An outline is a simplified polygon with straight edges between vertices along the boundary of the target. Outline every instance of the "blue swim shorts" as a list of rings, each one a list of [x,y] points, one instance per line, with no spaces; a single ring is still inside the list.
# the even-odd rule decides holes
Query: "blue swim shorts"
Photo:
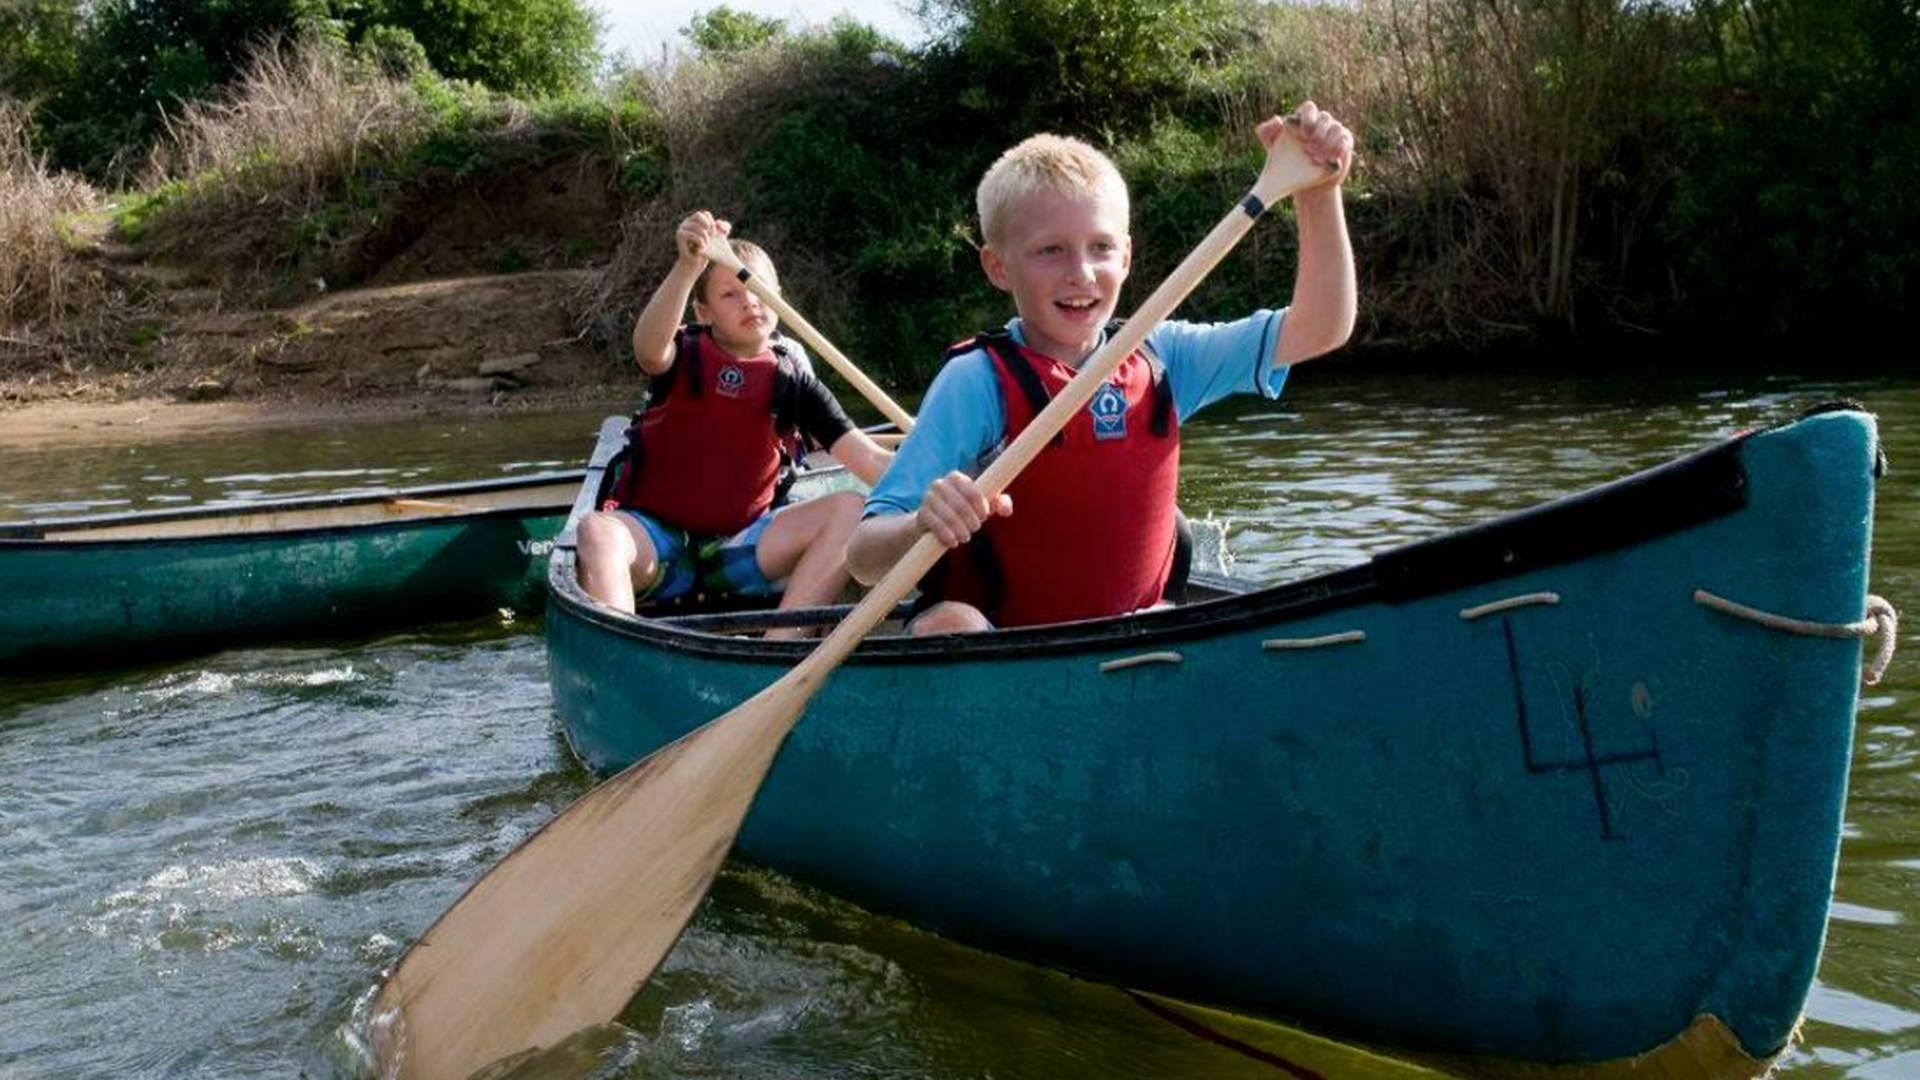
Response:
[[[636,589],[636,601],[655,602],[672,600],[692,592],[755,596],[776,594],[780,588],[763,575],[757,561],[756,547],[775,511],[764,511],[757,519],[732,536],[715,536],[692,533],[664,523],[637,510],[620,510],[644,527],[655,548],[657,558],[655,578]]]

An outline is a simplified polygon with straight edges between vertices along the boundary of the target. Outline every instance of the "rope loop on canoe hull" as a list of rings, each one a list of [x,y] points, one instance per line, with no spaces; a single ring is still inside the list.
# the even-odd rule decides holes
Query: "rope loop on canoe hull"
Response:
[[[1863,662],[1862,682],[1867,686],[1877,685],[1890,663],[1897,644],[1898,613],[1888,601],[1876,595],[1868,595],[1865,616],[1860,620],[1848,623],[1825,623],[1767,612],[1719,596],[1703,589],[1696,589],[1693,595],[1696,603],[1732,616],[1748,620],[1773,630],[1806,636],[1834,639],[1863,639],[1876,636],[1880,638],[1877,655]]]

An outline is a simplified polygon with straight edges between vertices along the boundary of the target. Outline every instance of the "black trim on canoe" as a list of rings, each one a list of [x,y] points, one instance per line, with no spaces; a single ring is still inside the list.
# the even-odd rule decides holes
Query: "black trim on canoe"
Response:
[[[1637,544],[1724,516],[1746,505],[1746,477],[1735,439],[1587,491],[1375,555],[1371,561],[1383,600],[1400,601],[1489,581]]]
[[[1397,603],[1499,579],[1649,541],[1735,512],[1747,503],[1747,479],[1739,451],[1750,432],[1636,474],[1541,505],[1381,553],[1366,563],[1259,590],[1223,579],[1195,578],[1219,597],[1182,606],[1110,618],[961,635],[871,637],[850,656],[852,662],[907,663],[1032,656],[1137,647],[1181,641],[1370,602]],[[729,636],[710,631],[729,624],[726,616],[637,617],[620,614],[591,601],[578,585],[571,551],[556,551],[549,568],[549,600],[570,615],[663,650],[702,656],[789,665],[810,651],[812,643]],[[745,629],[737,616],[730,625]]]
[[[205,540],[211,536],[135,538],[107,541],[88,541],[78,536],[45,540],[45,534],[99,528],[150,525],[275,513],[320,510],[409,499],[470,495],[562,484],[579,485],[585,477],[585,469],[572,469],[497,478],[367,492],[320,495],[64,518],[50,518],[0,524],[0,543],[21,542],[56,544],[69,542],[100,543],[160,543],[182,539]],[[534,508],[477,508],[468,512],[452,512],[346,526],[321,526],[290,530],[265,530],[230,535],[288,535],[345,528],[358,529],[413,525],[431,521],[458,521],[503,514],[518,516],[544,511]],[[555,505],[553,513],[564,509],[564,505]]]

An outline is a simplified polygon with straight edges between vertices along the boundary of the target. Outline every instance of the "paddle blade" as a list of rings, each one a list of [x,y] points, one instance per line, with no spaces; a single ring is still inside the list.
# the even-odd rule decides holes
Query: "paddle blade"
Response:
[[[785,678],[732,711],[638,762],[572,804],[471,887],[408,951],[375,1000],[372,1037],[382,1076],[424,1080],[467,1077],[495,1061],[556,1043],[574,1031],[615,1017],[665,958],[715,879],[778,747],[807,703],[805,691]]]

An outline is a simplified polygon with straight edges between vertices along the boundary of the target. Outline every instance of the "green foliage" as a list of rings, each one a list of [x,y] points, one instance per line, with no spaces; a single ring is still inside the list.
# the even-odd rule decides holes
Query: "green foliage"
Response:
[[[74,0],[10,0],[0,7],[0,93],[23,101],[40,97],[71,82],[79,62],[83,23],[79,6]]]
[[[584,88],[590,81],[597,58],[598,21],[590,8],[579,0],[362,0],[352,5],[336,0],[342,10],[353,12],[349,22],[360,34],[382,26],[405,29],[414,37],[437,72],[452,78],[468,80],[515,95],[555,94]]]
[[[687,38],[700,54],[708,56],[725,56],[741,53],[775,40],[785,33],[786,25],[784,20],[757,15],[722,4],[709,10],[695,13],[688,26],[679,31],[681,36]]]
[[[129,193],[116,204],[114,216],[114,229],[122,237],[137,244],[144,236],[150,224],[157,218],[164,215],[168,208],[181,202],[189,196],[193,184],[186,180],[174,180],[140,191]]]
[[[1243,9],[1229,0],[922,0],[922,19],[947,30],[932,52],[964,104],[980,117],[1003,117],[1017,129],[1054,128],[1077,131],[1138,129],[1151,123],[1165,108],[1183,102],[1196,86],[1196,72],[1212,66],[1221,46],[1240,28]]]
[[[52,0],[12,0],[0,9],[0,92],[35,102],[38,140],[57,164],[99,178],[125,175],[163,130],[163,116],[216,94],[238,75],[252,51],[268,41],[298,36],[319,36],[354,42],[362,55],[394,75],[432,70],[511,93],[542,96],[588,87],[597,59],[598,23],[586,0],[102,0],[92,4]]]
[[[398,27],[380,25],[369,28],[355,45],[355,55],[374,66],[379,71],[395,78],[415,78],[432,73],[432,64],[424,48],[410,31]]]
[[[1920,134],[1920,9],[1900,0],[1781,0],[1765,4],[1701,3],[1696,18],[1711,51],[1694,70],[1700,89],[1681,104],[1683,163],[1663,226],[1682,268],[1687,316],[1704,324],[1733,324],[1749,332],[1806,332],[1825,336],[1905,326],[1920,288],[1920,251],[1911,240],[1920,233]]]
[[[1754,337],[1897,325],[1912,311],[1920,262],[1920,6],[1913,0],[1387,0],[1325,5],[1218,0],[920,0],[936,38],[912,50],[849,18],[807,31],[721,5],[698,14],[683,33],[695,50],[673,95],[647,92],[649,72],[616,93],[587,88],[594,43],[585,0],[0,0],[0,92],[37,102],[34,135],[58,162],[103,174],[142,157],[160,111],[227,86],[247,42],[294,29],[348,43],[365,68],[404,79],[419,128],[358,150],[272,220],[291,249],[349,248],[396,204],[572,153],[605,161],[612,185],[646,221],[670,221],[688,209],[669,200],[725,197],[744,235],[773,237],[797,302],[864,362],[901,371],[930,367],[943,343],[1006,318],[1009,302],[983,280],[972,244],[974,183],[1000,150],[1038,129],[1077,134],[1109,150],[1132,189],[1136,282],[1155,283],[1243,190],[1259,159],[1247,130],[1258,117],[1311,95],[1360,128],[1362,155],[1348,198],[1363,275],[1362,326],[1411,341],[1474,345],[1505,335],[1600,334],[1617,325]],[[1286,300],[1296,251],[1285,224],[1260,228],[1185,308],[1194,317],[1229,317]],[[283,145],[121,201],[119,227],[136,237],[212,186],[258,180],[291,159]],[[501,266],[532,258],[503,248]]]
[[[972,187],[999,147],[1000,129],[949,126],[947,98],[925,70],[876,62],[873,55],[897,56],[898,45],[860,24],[841,19],[824,30],[793,38],[782,47],[792,50],[782,87],[783,109],[757,132],[743,169],[754,195],[742,228],[767,220],[781,223],[791,249],[827,256],[844,274],[840,282],[860,300],[858,320],[828,317],[829,331],[880,369],[911,370],[935,359],[938,345],[983,327],[985,319],[1005,319],[969,245]],[[788,286],[804,294],[808,283],[797,281]]]
[[[1200,237],[1207,233],[1258,172],[1262,161],[1250,138],[1224,142],[1219,133],[1200,130],[1175,120],[1163,121],[1142,137],[1116,145],[1110,153],[1130,186],[1134,256],[1132,279],[1149,289],[1169,272]],[[1195,292],[1184,308],[1189,318],[1237,319],[1258,308],[1283,305],[1292,270],[1292,247],[1275,242],[1284,229],[1263,230],[1239,247]]]
[[[48,75],[39,89],[38,123],[42,141],[56,164],[101,178],[129,168],[160,129],[162,115],[188,101],[204,97],[236,72],[251,48],[264,39],[292,31],[301,21],[315,15],[307,0],[102,0],[97,4],[74,8],[70,63]]]

